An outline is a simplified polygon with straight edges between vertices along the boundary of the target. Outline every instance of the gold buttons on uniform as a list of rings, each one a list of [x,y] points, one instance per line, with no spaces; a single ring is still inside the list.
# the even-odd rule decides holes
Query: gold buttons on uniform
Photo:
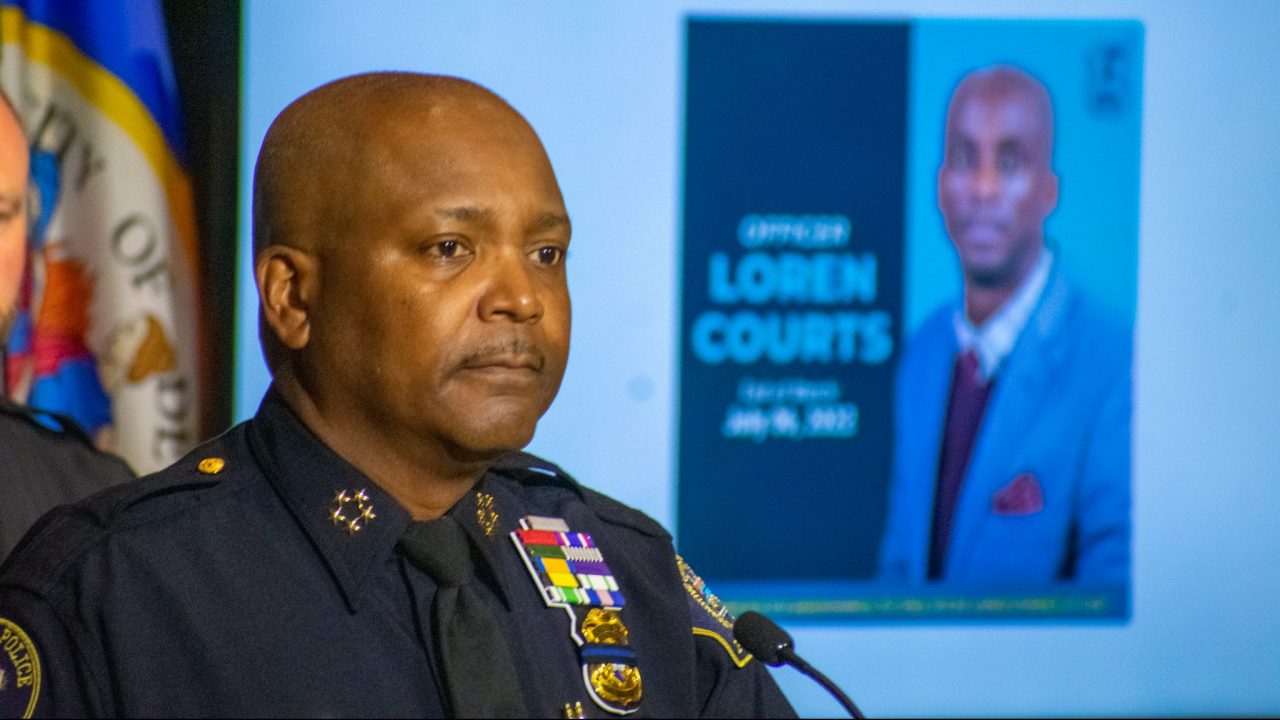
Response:
[[[216,457],[202,459],[198,465],[198,471],[203,474],[214,475],[219,473],[224,468],[225,464],[224,459]]]

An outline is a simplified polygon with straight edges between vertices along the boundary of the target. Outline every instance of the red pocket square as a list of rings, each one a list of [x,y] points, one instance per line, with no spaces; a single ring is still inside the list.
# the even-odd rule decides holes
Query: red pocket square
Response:
[[[1021,473],[1008,484],[994,494],[992,503],[994,515],[1028,515],[1036,513],[1043,509],[1044,504],[1042,491],[1039,483],[1035,475],[1031,473]]]

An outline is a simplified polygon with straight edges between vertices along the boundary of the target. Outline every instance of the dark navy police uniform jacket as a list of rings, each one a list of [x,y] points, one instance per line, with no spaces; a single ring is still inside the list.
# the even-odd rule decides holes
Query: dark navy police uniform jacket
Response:
[[[109,486],[133,479],[133,473],[121,459],[96,449],[83,431],[69,418],[51,413],[46,413],[9,402],[0,393],[0,562],[4,559],[32,525],[47,511],[60,504],[77,501]]]
[[[444,716],[446,696],[431,651],[431,578],[404,559],[395,544],[412,519],[394,500],[316,439],[271,392],[255,418],[212,440],[166,471],[50,513],[34,528],[0,571],[0,716]],[[728,617],[674,553],[669,535],[647,516],[580,486],[552,465],[520,453],[494,467],[452,511],[478,548],[480,587],[511,647],[525,704],[537,717],[608,716],[591,698],[565,609],[548,606],[511,534],[526,515],[560,519],[575,533],[587,533],[603,556],[626,602],[620,613],[643,685],[635,716],[792,716],[793,711],[764,668],[732,641]]]

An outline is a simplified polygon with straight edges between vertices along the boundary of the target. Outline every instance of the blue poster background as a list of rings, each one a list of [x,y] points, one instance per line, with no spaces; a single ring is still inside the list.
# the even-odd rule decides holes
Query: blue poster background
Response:
[[[714,581],[863,579],[875,570],[875,552],[882,527],[892,439],[892,373],[900,341],[909,26],[899,23],[862,24],[693,20],[688,25],[677,525],[682,552],[704,577]]]

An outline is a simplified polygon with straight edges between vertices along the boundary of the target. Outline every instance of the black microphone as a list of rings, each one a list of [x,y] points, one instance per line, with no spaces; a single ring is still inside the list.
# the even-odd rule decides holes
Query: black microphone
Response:
[[[733,627],[733,638],[750,653],[770,666],[790,665],[817,682],[837,699],[844,708],[854,718],[861,720],[865,717],[849,697],[844,693],[828,678],[796,654],[793,649],[794,642],[788,633],[764,615],[754,611],[746,611],[738,617]]]

